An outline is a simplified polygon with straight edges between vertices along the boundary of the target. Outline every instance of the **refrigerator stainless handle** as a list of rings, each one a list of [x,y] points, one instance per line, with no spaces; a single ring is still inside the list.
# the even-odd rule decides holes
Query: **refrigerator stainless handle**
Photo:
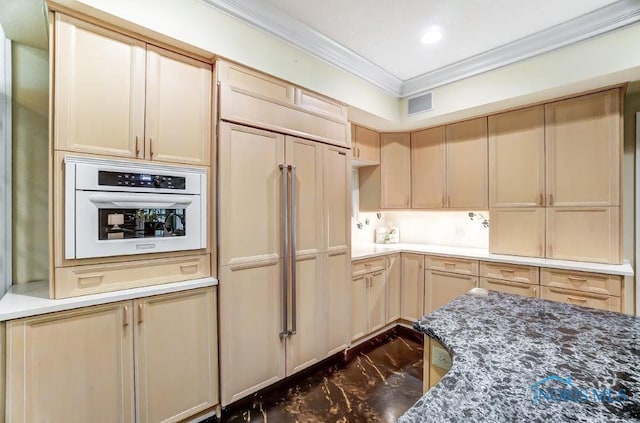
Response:
[[[290,213],[290,225],[291,223],[290,236],[291,262],[291,313],[292,325],[290,335],[295,335],[297,330],[297,304],[296,291],[297,287],[296,272],[297,263],[296,262],[296,240],[297,236],[296,193],[296,165],[290,165],[289,167],[291,171],[291,184]]]
[[[280,164],[279,167],[282,173],[282,193],[281,216],[282,239],[281,243],[282,247],[282,257],[283,261],[282,272],[282,331],[280,334],[280,339],[285,339],[288,335],[288,302],[287,281],[288,267],[287,263],[288,231],[288,220],[287,211],[288,213],[287,200],[288,194],[287,183],[288,175],[287,168],[284,164]]]

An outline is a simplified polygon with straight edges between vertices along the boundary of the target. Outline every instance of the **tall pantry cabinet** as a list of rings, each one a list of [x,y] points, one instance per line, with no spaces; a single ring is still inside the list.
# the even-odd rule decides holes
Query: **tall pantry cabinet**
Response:
[[[233,91],[235,81],[222,75],[221,86],[220,110],[223,120],[219,125],[219,240],[221,399],[225,406],[346,348],[348,341],[348,313],[350,261],[350,152],[343,147],[285,134],[290,131],[285,127],[268,130],[246,126],[239,114],[225,115],[238,96],[252,96],[246,89]],[[271,83],[278,88],[282,82],[247,70],[249,89],[258,90]],[[222,63],[221,73],[234,74],[245,69]],[[271,126],[268,122],[259,126]]]
[[[490,207],[491,219],[489,248],[492,253],[513,254],[572,260],[611,263],[621,263],[621,214],[620,210],[622,145],[622,96],[620,88],[605,91],[508,112],[489,117]]]

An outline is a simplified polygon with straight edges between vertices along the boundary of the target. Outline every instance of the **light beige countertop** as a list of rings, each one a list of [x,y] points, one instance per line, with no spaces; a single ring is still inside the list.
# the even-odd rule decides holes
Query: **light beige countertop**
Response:
[[[486,249],[419,244],[372,244],[352,245],[352,260],[359,260],[393,253],[402,252],[454,257],[522,265],[561,269],[626,276],[634,276],[634,271],[628,261],[618,265],[540,258],[494,254],[489,253]]]
[[[115,302],[128,300],[204,287],[218,285],[217,279],[209,277],[198,279],[109,292],[62,299],[49,299],[49,281],[33,282],[13,285],[0,301],[0,321],[3,321],[50,313]]]

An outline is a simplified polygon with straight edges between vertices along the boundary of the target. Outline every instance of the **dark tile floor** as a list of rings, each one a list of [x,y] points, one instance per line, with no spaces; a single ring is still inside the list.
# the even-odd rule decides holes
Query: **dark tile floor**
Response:
[[[318,370],[304,377],[286,384],[271,392],[261,394],[223,411],[223,422],[297,422],[301,423],[314,422],[393,422],[415,403],[422,393],[423,345],[415,340],[394,334],[384,336],[384,344],[359,353],[346,364],[336,364]]]

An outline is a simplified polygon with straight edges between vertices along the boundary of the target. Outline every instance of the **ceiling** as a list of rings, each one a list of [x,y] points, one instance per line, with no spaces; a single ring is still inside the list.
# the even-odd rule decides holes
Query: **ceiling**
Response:
[[[468,77],[632,24],[640,21],[640,0],[394,0],[203,0],[234,16],[262,29],[399,97],[407,97],[450,82]],[[421,44],[420,39],[425,30],[434,25],[440,27],[443,35],[440,41],[431,45]]]

